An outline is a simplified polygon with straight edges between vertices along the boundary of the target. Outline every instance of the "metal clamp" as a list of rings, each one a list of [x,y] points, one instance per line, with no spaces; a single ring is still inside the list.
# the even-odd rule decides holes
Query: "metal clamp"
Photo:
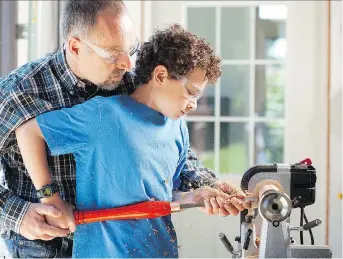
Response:
[[[290,227],[290,230],[302,231],[306,231],[318,226],[322,223],[322,220],[318,219],[316,219],[312,221],[308,223],[307,223],[301,227]]]
[[[233,255],[233,258],[240,257],[240,252],[236,250],[234,250],[233,246],[231,244],[224,233],[219,233],[219,237],[222,242],[227,250]]]

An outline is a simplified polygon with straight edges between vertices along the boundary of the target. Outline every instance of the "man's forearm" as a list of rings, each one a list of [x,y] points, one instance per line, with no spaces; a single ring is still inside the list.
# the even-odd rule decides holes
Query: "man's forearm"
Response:
[[[203,164],[196,156],[191,150],[188,150],[186,163],[182,170],[180,177],[181,183],[179,190],[184,191],[190,191],[190,190],[205,186],[213,186],[217,180],[215,173],[211,169],[205,168]]]
[[[27,202],[14,195],[11,191],[0,185],[0,230],[4,229],[13,231],[19,234],[19,229],[24,216],[26,213],[31,202]]]
[[[181,203],[183,202],[182,200],[189,192],[173,191],[172,193],[173,201],[176,201]]]

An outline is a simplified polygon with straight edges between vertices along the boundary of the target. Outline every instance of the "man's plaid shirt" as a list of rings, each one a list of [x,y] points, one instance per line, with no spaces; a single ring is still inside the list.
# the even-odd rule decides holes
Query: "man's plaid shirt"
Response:
[[[95,85],[87,84],[77,79],[68,67],[62,47],[57,52],[46,57],[22,66],[5,77],[0,79],[0,172],[2,166],[2,181],[0,187],[0,229],[12,230],[18,234],[21,222],[31,202],[38,202],[32,182],[25,168],[15,137],[15,129],[27,120],[45,112],[66,107],[70,107],[83,102],[97,95],[107,96],[119,94],[131,94],[137,86],[133,79],[133,74],[127,72],[118,88],[111,92],[99,90]],[[62,198],[75,205],[75,163],[73,155],[64,155],[55,157],[49,156],[48,160],[53,180],[58,183]],[[181,185],[180,190],[185,191],[201,186],[214,184],[216,177],[211,170],[204,168],[194,154],[189,150],[187,163],[181,174]]]

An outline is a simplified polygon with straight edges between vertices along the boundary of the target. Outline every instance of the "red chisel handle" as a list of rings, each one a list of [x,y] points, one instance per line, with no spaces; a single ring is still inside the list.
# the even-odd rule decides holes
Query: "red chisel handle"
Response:
[[[95,222],[99,222],[107,220],[119,220],[138,219],[157,218],[162,216],[171,215],[171,209],[170,202],[162,201],[147,201],[141,203],[120,207],[116,208],[95,210],[78,211],[74,211],[74,215],[75,221],[77,225]]]

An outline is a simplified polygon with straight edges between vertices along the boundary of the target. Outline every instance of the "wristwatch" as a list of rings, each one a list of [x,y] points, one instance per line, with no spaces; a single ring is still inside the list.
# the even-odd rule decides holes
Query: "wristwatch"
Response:
[[[36,192],[36,194],[39,199],[43,198],[47,198],[53,196],[53,194],[59,191],[58,185],[54,182],[53,183],[43,186],[41,189]]]

